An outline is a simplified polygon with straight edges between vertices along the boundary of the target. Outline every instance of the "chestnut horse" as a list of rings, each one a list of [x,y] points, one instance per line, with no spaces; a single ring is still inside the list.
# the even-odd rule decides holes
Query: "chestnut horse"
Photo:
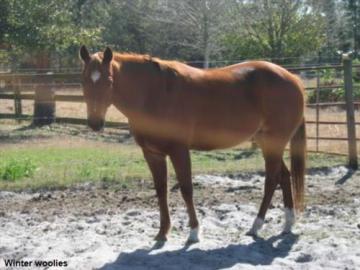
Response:
[[[248,234],[256,235],[264,222],[265,215],[271,201],[274,191],[279,183],[282,190],[285,209],[285,221],[284,232],[289,232],[295,221],[295,210],[302,210],[303,204],[305,160],[306,149],[304,115],[304,89],[301,82],[297,77],[281,67],[271,63],[262,61],[251,61],[221,68],[204,70],[195,68],[176,61],[165,61],[145,55],[125,54],[114,53],[110,49],[90,55],[86,47],[82,46],[79,53],[84,63],[82,76],[84,96],[87,105],[88,123],[93,130],[97,131],[103,128],[107,108],[112,104],[127,117],[131,131],[137,143],[142,149],[144,157],[152,173],[160,210],[160,229],[155,239],[164,242],[170,229],[170,219],[168,206],[167,167],[165,157],[170,156],[189,216],[190,234],[188,241],[195,242],[199,240],[199,225],[193,201],[193,192],[191,170],[190,149],[205,150],[228,148],[250,139],[254,140],[262,150],[266,172],[264,196],[257,216]],[[291,174],[287,168],[283,159],[284,148],[290,141]]]

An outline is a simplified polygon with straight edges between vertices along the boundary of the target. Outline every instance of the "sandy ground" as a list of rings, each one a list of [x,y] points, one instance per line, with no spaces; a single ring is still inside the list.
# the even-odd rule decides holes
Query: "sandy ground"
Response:
[[[194,178],[195,197],[198,213],[202,226],[202,242],[189,246],[185,245],[188,232],[186,211],[178,190],[172,190],[169,195],[173,229],[168,242],[163,245],[155,244],[153,238],[157,232],[159,215],[151,183],[140,183],[134,192],[114,186],[84,184],[70,189],[35,193],[24,193],[0,192],[0,269],[123,269],[127,270],[158,269],[334,269],[360,269],[360,172],[354,173],[341,166],[335,168],[310,171],[307,180],[307,208],[295,226],[292,234],[280,235],[283,219],[281,192],[277,191],[259,238],[252,238],[245,235],[255,217],[262,194],[263,180],[262,174],[242,174],[229,177],[221,176],[199,175]],[[26,262],[31,265],[21,267],[5,267],[5,258]],[[48,264],[38,267],[34,266],[35,261],[43,261]]]

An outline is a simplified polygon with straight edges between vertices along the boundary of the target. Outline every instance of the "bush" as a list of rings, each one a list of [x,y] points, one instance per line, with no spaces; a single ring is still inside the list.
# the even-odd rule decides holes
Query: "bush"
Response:
[[[343,87],[340,88],[334,89],[328,88],[330,89],[322,89],[319,93],[319,102],[345,102],[345,91]],[[341,75],[337,73],[337,71],[328,69],[330,70],[325,70],[321,71],[320,79],[320,83],[322,87],[326,86],[337,85],[343,85],[344,83]],[[353,93],[355,102],[360,100],[360,87],[358,83],[360,80],[360,70],[357,70],[357,68],[353,68]],[[308,103],[316,103],[316,91],[311,91],[308,95]]]
[[[2,180],[13,181],[18,180],[25,177],[29,177],[33,176],[36,169],[36,167],[34,163],[29,159],[13,159],[9,161],[1,168],[0,169],[0,176]]]
[[[353,70],[353,78],[355,83],[359,83],[360,81],[360,67],[354,67]],[[360,65],[360,61],[359,59],[355,59],[353,62],[353,65]]]

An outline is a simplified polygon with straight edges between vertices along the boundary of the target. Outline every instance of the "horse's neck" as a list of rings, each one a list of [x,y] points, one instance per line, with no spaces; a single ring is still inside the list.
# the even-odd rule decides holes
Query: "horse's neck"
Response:
[[[196,78],[195,84],[203,74],[205,71],[180,64],[179,65],[176,71],[171,67],[163,66],[159,63],[149,61],[144,63],[125,63],[126,66],[122,66],[114,71],[114,90],[113,105],[118,108],[121,112],[128,117],[131,117],[131,113],[140,114],[152,109],[144,106],[151,106],[159,103],[153,100],[164,98],[165,94],[163,93],[171,92],[173,87],[177,87],[178,82],[182,82],[182,87],[185,82],[183,81],[181,76],[186,76],[186,84],[188,85],[193,83],[192,78]],[[193,85],[188,88],[197,88]]]
[[[153,74],[149,73],[147,75],[145,71],[139,71],[140,74],[132,73],[124,74],[120,74],[120,70],[118,69],[114,71],[113,105],[119,110],[127,117],[130,118],[132,114],[143,110],[145,100],[148,94],[149,88],[151,88],[155,78],[151,77]]]

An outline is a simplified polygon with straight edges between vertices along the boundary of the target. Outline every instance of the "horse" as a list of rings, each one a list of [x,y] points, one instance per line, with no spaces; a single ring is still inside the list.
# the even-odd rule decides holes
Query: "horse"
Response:
[[[179,187],[186,206],[189,219],[190,232],[188,242],[199,242],[200,227],[194,205],[191,166],[190,149],[207,151],[232,147],[251,139],[260,147],[265,161],[265,176],[264,195],[257,215],[247,235],[256,236],[261,229],[275,189],[279,184],[282,190],[285,218],[283,233],[289,233],[295,221],[295,215],[303,210],[304,200],[304,182],[306,151],[306,135],[304,115],[305,93],[301,80],[295,75],[275,64],[264,61],[250,61],[220,68],[208,69],[198,69],[181,62],[164,60],[146,55],[116,53],[107,47],[104,51],[91,54],[84,45],[80,49],[80,56],[83,62],[82,80],[84,97],[87,107],[88,126],[95,131],[101,130],[104,125],[106,112],[109,106],[113,105],[127,117],[131,133],[142,151],[153,178],[160,212],[160,229],[154,240],[166,241],[171,226],[168,206],[167,167],[166,158],[169,157],[174,168]],[[288,169],[283,159],[284,150],[290,141],[290,153],[291,173]]]

